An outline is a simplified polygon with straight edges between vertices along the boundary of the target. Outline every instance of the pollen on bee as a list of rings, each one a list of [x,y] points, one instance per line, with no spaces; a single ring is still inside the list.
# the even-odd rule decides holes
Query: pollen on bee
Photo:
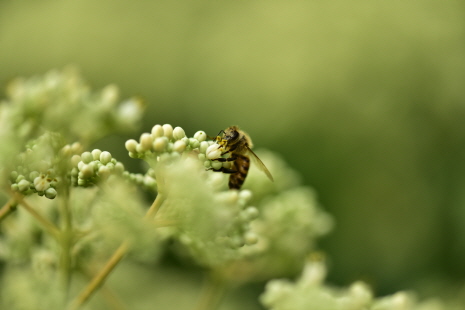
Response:
[[[232,162],[223,162],[223,165],[221,165],[225,168],[230,169],[232,166]]]

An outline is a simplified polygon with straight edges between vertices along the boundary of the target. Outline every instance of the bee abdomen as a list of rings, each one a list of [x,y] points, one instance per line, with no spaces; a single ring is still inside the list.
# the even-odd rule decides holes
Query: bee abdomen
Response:
[[[246,178],[250,165],[250,160],[247,156],[238,154],[233,155],[237,158],[234,162],[234,167],[237,172],[234,173],[230,175],[229,182],[229,188],[232,189],[240,189]]]

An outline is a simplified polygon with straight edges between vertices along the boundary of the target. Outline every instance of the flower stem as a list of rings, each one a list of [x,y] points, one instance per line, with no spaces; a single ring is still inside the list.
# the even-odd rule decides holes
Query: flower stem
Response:
[[[217,309],[221,301],[225,294],[227,288],[226,281],[221,275],[213,272],[207,276],[200,298],[195,310],[212,310]]]
[[[71,304],[68,310],[76,310],[80,308],[84,303],[88,301],[91,296],[101,287],[109,275],[126,254],[129,248],[129,242],[125,241],[118,248],[107,262],[103,268],[91,281],[87,286]]]
[[[63,187],[63,195],[60,200],[60,218],[62,221],[61,225],[62,227],[61,232],[59,237],[61,246],[60,265],[61,277],[63,285],[65,294],[65,300],[68,300],[69,289],[71,282],[72,261],[72,257],[71,253],[74,241],[74,234],[72,224],[72,216],[69,203],[69,194],[68,187]]]
[[[16,210],[17,204],[16,204],[14,199],[10,199],[0,210],[0,222],[2,221]]]

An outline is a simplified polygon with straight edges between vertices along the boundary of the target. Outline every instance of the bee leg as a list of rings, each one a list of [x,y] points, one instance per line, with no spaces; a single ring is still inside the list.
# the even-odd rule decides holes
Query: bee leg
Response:
[[[215,172],[222,172],[228,174],[232,174],[237,172],[236,170],[230,169],[223,167],[222,167],[219,169],[209,168],[205,170],[208,170],[206,171],[211,170]]]
[[[236,160],[237,157],[231,157],[227,158],[219,158],[213,159],[211,160],[222,162],[228,162]]]

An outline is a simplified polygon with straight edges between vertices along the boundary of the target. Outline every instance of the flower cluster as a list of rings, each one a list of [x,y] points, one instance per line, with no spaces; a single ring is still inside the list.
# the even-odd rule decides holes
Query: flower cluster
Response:
[[[211,266],[221,266],[230,261],[241,257],[240,249],[257,242],[257,238],[250,230],[250,224],[258,215],[258,210],[250,205],[251,192],[247,190],[236,191],[222,190],[225,181],[222,175],[205,171],[204,167],[197,157],[189,157],[184,160],[163,161],[157,165],[156,172],[157,177],[163,179],[164,185],[163,192],[159,192],[166,197],[164,202],[156,217],[156,221],[160,223],[169,223],[168,227],[161,229],[161,233],[178,241],[179,254],[187,251],[200,265]]]
[[[50,131],[59,132],[67,139],[71,141],[78,140],[85,144],[92,142],[111,132],[132,128],[137,124],[143,114],[143,106],[139,99],[130,99],[119,103],[119,89],[114,85],[107,86],[99,92],[92,92],[89,87],[80,76],[75,68],[70,68],[60,71],[51,71],[43,76],[32,77],[28,79],[18,78],[11,82],[7,90],[8,99],[2,103],[2,109],[1,114],[8,119],[8,123],[17,138],[28,140],[33,138],[44,129]]]
[[[170,158],[177,158],[183,154],[189,153],[197,155],[198,159],[202,162],[205,168],[211,168],[218,169],[223,166],[229,168],[231,164],[228,162],[221,163],[221,162],[211,160],[222,156],[218,150],[220,146],[213,140],[207,140],[208,137],[204,131],[198,131],[191,137],[187,137],[183,128],[179,127],[174,128],[169,124],[157,125],[152,128],[151,133],[144,133],[140,136],[139,141],[132,139],[126,141],[125,146],[131,158],[140,158],[146,160],[150,163],[154,161],[159,161]]]
[[[310,259],[306,264],[301,276],[295,283],[285,280],[273,280],[268,282],[265,293],[261,297],[261,302],[267,309],[280,310],[295,310],[308,309],[321,310],[325,309],[344,310],[359,310],[361,309],[370,310],[444,310],[448,307],[438,300],[430,300],[421,302],[417,301],[413,294],[406,292],[398,292],[389,296],[378,298],[374,298],[372,292],[367,285],[361,282],[355,282],[347,288],[335,288],[325,284],[326,269],[324,263],[319,260]]]
[[[10,172],[10,186],[12,191],[21,193],[23,195],[29,195],[37,193],[40,196],[44,196],[50,199],[54,199],[57,194],[57,185],[62,176],[60,172],[60,159],[56,155],[60,147],[61,136],[58,134],[47,132],[38,138],[29,142],[26,146],[26,150],[18,155],[15,162],[16,168]],[[80,145],[76,144],[73,148],[77,149]]]
[[[102,179],[106,179],[112,174],[122,175],[124,171],[124,165],[116,160],[109,152],[98,149],[95,149],[91,152],[84,152],[80,155],[74,155],[71,159],[73,167],[70,174],[71,178],[71,184],[75,186],[82,186],[84,187],[94,185]]]

